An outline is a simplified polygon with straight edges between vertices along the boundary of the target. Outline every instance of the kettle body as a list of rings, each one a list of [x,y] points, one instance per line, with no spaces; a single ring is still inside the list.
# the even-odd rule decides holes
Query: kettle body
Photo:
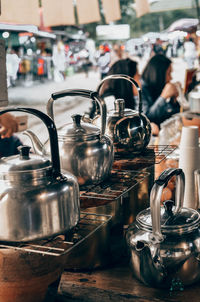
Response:
[[[58,140],[60,155],[61,167],[64,171],[68,171],[77,177],[80,186],[86,186],[99,183],[107,178],[110,174],[114,158],[114,153],[113,142],[109,137],[105,135],[106,111],[106,107],[104,101],[100,99],[97,93],[89,90],[83,90],[73,89],[59,92],[53,94],[47,104],[47,113],[52,118],[54,117],[53,110],[53,103],[56,99],[68,96],[79,96],[88,98],[96,101],[99,103],[101,114],[101,119],[100,128],[88,123],[83,122],[81,116],[77,114],[72,116],[73,122],[63,125],[58,131]],[[49,157],[49,140],[43,146],[34,133],[30,131],[24,132],[29,136],[32,141],[34,150],[38,154],[45,154]]]
[[[14,109],[1,110],[0,114],[10,111],[21,111],[33,114],[42,119],[46,125],[49,131],[51,151],[51,160],[42,156],[30,153],[30,146],[20,146],[20,154],[0,159],[0,241],[21,242],[31,241],[54,236],[58,234],[62,234],[76,225],[79,220],[80,215],[79,186],[76,177],[69,173],[62,174],[60,171],[60,165],[58,149],[57,133],[53,121],[45,114],[35,109],[25,108],[18,108]]]
[[[99,85],[96,92],[100,93],[105,81],[110,80],[115,80],[119,79],[128,81],[137,88],[138,94],[138,110],[139,111],[125,108],[125,101],[122,99],[116,99],[114,102],[114,109],[109,111],[108,110],[106,125],[106,134],[113,140],[115,153],[117,155],[126,156],[137,155],[143,152],[149,144],[151,136],[151,125],[149,120],[142,112],[142,103],[141,90],[137,82],[130,77],[126,75],[120,74],[111,75],[104,78]],[[93,118],[93,123],[97,125],[99,124],[99,117],[98,115]]]
[[[169,288],[173,290],[181,289],[185,286],[190,285],[196,282],[200,279],[200,224],[200,215],[196,210],[182,207],[184,193],[184,175],[182,169],[166,169],[155,182],[151,192],[150,203],[150,208],[144,210],[137,215],[136,220],[128,229],[126,235],[126,239],[130,254],[130,265],[135,277],[148,286],[154,287]],[[160,201],[163,188],[167,183],[170,178],[177,174],[177,192],[176,204],[170,200],[165,201],[164,206],[160,206]]]

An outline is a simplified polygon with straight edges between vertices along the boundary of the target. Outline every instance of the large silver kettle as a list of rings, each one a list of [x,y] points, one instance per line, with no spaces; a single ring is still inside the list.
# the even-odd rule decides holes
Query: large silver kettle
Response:
[[[105,77],[98,86],[97,91],[100,95],[104,82],[110,80],[122,79],[128,81],[137,88],[138,94],[138,111],[126,108],[125,107],[125,101],[122,99],[116,99],[114,102],[114,109],[109,111],[107,115],[106,131],[105,133],[112,139],[114,144],[115,154],[121,155],[140,154],[146,148],[149,143],[151,136],[151,125],[149,120],[142,112],[142,103],[141,90],[139,86],[136,81],[129,76],[121,74],[116,74]],[[97,116],[93,119],[93,123],[97,125],[99,124],[99,117]]]
[[[47,127],[50,139],[51,161],[48,159],[35,154],[30,154],[30,146],[20,146],[20,154],[2,158],[0,161],[0,240],[17,242],[22,241],[29,241],[47,237],[62,233],[75,226],[79,220],[80,205],[79,198],[79,188],[77,180],[73,175],[69,173],[61,174],[60,169],[60,163],[58,147],[57,132],[53,120],[45,114],[35,109],[25,108],[9,108],[4,110],[0,111],[0,115],[10,111],[20,111],[33,114],[41,119]]]
[[[126,234],[126,240],[129,248],[131,260],[131,266],[134,276],[147,285],[154,287],[167,287],[173,289],[181,288],[185,285],[189,285],[200,280],[200,213],[192,208],[182,208],[184,193],[184,172],[180,169],[170,169],[164,171],[155,182],[150,194],[150,208],[144,210],[137,215],[136,220],[129,228]],[[175,175],[177,176],[175,206],[172,200],[165,201],[164,206],[160,206],[161,195],[163,189],[167,184],[170,178]]]
[[[90,123],[82,122],[80,114],[72,116],[73,120],[73,123],[69,123],[65,125],[58,130],[58,139],[60,154],[61,165],[62,169],[70,172],[78,178],[79,185],[86,185],[99,183],[109,176],[112,166],[114,157],[113,144],[110,138],[105,135],[106,115],[106,107],[104,101],[99,97],[97,93],[89,90],[79,89],[72,89],[54,93],[51,97],[47,105],[47,112],[49,116],[53,118],[53,102],[60,98],[68,96],[79,96],[88,98],[97,101],[100,107],[101,117],[101,122],[100,129]],[[30,131],[26,131],[26,133],[31,138],[35,152],[40,154],[49,153],[49,140],[43,146],[37,137]]]

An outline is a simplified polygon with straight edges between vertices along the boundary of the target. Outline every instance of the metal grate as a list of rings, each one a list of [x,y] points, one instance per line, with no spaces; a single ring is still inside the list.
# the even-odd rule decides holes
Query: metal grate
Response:
[[[121,197],[139,183],[143,181],[149,174],[148,172],[138,171],[128,171],[112,170],[109,178],[97,185],[89,186],[88,185],[87,190],[83,191],[80,192],[80,197],[81,201],[85,200],[86,199],[96,199],[100,200],[109,201],[115,200]]]
[[[77,225],[72,229],[68,231],[65,235],[61,235],[56,237],[49,238],[45,240],[40,240],[32,242],[22,243],[16,243],[0,242],[0,248],[6,249],[5,248],[17,250],[27,253],[42,254],[42,256],[60,256],[64,255],[68,253],[77,246],[84,241],[95,232],[102,227],[111,220],[112,216],[108,215],[103,215],[91,213],[81,212],[80,215],[80,219]]]
[[[113,167],[115,169],[124,169],[122,170],[130,169],[137,170],[152,166],[152,165],[162,163],[160,162],[164,160],[178,147],[175,145],[151,145],[153,146],[148,146],[144,153],[141,154],[141,155],[128,158],[129,157],[121,159],[119,156],[115,156],[115,159]]]

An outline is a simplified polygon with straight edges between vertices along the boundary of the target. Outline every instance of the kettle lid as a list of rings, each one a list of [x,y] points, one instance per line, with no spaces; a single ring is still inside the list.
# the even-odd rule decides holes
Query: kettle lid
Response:
[[[129,116],[129,117],[136,114],[138,112],[129,108],[125,108],[125,103],[124,99],[121,99],[119,98],[114,101],[114,109],[113,109],[108,112],[108,116]]]
[[[82,116],[81,115],[75,114],[76,115],[72,115],[73,123],[66,124],[59,132],[58,134],[59,138],[61,138],[65,140],[71,140],[75,141],[79,140],[81,141],[83,140],[87,140],[100,135],[100,129],[94,125],[89,123],[82,122],[81,119]]]
[[[176,214],[174,203],[172,200],[167,200],[164,202],[164,206],[161,206],[161,229],[163,234],[179,234],[188,233],[192,231],[197,228],[198,228],[200,221],[200,214],[196,210],[189,208],[181,208]],[[148,230],[152,230],[152,221],[150,208],[144,210],[137,215],[136,220],[138,222],[142,229]]]
[[[0,178],[1,178],[5,179],[5,175],[9,176],[11,174],[16,174],[19,172],[24,172],[22,173],[29,172],[35,172],[39,170],[41,172],[42,170],[46,170],[52,167],[50,161],[46,158],[40,156],[36,154],[30,154],[30,151],[31,147],[23,145],[25,146],[22,146],[18,147],[20,154],[7,157],[4,157],[0,159]]]

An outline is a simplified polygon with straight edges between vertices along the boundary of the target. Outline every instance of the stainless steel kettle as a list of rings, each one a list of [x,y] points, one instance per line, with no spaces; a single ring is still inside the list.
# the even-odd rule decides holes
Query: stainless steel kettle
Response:
[[[200,213],[192,208],[182,208],[184,193],[184,174],[182,170],[169,168],[163,172],[155,182],[150,194],[150,208],[144,210],[137,215],[136,220],[129,228],[126,234],[126,240],[130,251],[131,265],[132,270],[135,277],[147,285],[154,287],[167,287],[173,289],[177,287],[181,288],[185,285],[189,285],[200,280]],[[166,186],[170,178],[176,174],[176,195],[175,206],[173,201],[169,200],[164,202],[164,206],[160,206],[160,202],[163,188]]]
[[[78,178],[79,185],[85,186],[91,184],[95,184],[100,182],[109,177],[112,166],[114,157],[113,144],[111,139],[105,135],[106,115],[106,107],[104,102],[98,95],[98,93],[89,90],[79,89],[72,89],[59,92],[53,94],[47,104],[47,112],[49,116],[53,118],[53,102],[60,98],[68,96],[79,96],[88,98],[97,101],[100,107],[101,117],[101,124],[100,129],[90,123],[83,123],[80,115],[76,115],[72,116],[73,120],[73,123],[69,123],[60,128],[58,132],[58,139],[60,154],[61,165],[62,169],[70,172]],[[31,139],[36,153],[43,154],[49,154],[49,140],[43,146],[39,140],[31,131],[26,131],[26,133]]]
[[[151,125],[149,120],[142,112],[142,103],[141,90],[137,82],[130,77],[126,75],[120,74],[116,74],[105,77],[98,86],[97,91],[100,95],[102,87],[105,81],[112,80],[121,79],[129,81],[131,84],[136,86],[138,93],[138,111],[130,109],[125,108],[125,101],[122,99],[116,99],[114,102],[114,110],[110,110],[107,115],[106,134],[112,139],[114,144],[115,154],[122,155],[140,154],[146,148],[149,143],[151,136]],[[97,116],[93,119],[93,123],[97,125],[99,124],[99,117]]]
[[[79,220],[80,207],[79,196],[79,188],[77,180],[72,174],[66,172],[65,177],[60,171],[60,163],[58,147],[57,132],[53,120],[45,114],[35,109],[27,108],[9,108],[4,110],[0,111],[0,115],[10,111],[19,111],[33,114],[42,120],[46,126],[48,130],[50,140],[51,160],[32,153],[31,155],[29,146],[21,146],[19,155],[5,157],[0,160],[0,240],[17,242],[22,241],[30,241],[43,238],[50,237],[57,234],[63,233],[76,225]]]

